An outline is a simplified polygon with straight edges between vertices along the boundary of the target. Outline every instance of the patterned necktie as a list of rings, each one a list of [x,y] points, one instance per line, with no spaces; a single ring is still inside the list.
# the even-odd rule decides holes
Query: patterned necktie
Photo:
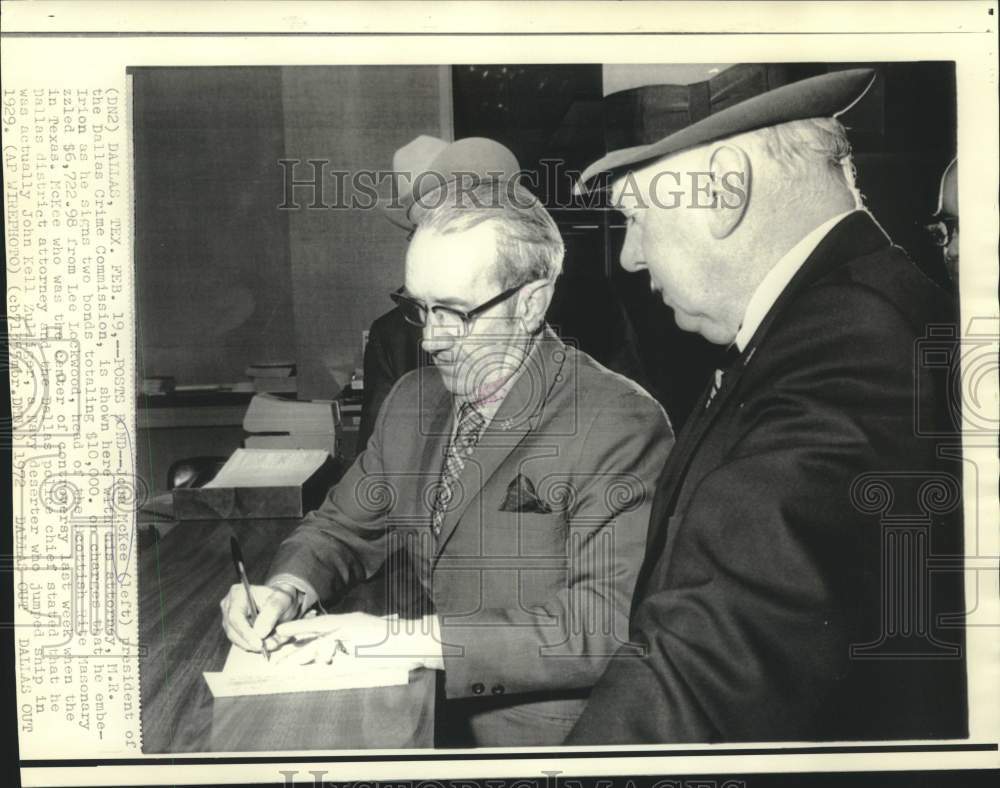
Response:
[[[446,452],[432,512],[432,529],[435,537],[439,536],[444,518],[454,493],[454,485],[463,470],[466,461],[478,442],[485,426],[485,419],[473,405],[465,402],[460,409],[457,428]]]

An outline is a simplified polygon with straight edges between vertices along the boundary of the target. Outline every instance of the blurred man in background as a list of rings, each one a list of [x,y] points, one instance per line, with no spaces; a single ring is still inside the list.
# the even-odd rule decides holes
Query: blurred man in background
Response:
[[[943,260],[949,276],[957,290],[959,278],[959,235],[957,169],[957,157],[946,168],[941,179],[937,209],[927,229],[933,242],[942,249]]]

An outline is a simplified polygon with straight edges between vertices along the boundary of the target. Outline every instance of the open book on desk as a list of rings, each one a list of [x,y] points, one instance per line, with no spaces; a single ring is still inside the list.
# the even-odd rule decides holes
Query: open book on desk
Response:
[[[249,652],[233,644],[221,672],[204,672],[204,677],[214,697],[237,697],[302,692],[311,692],[404,685],[409,682],[409,673],[413,663],[409,660],[389,657],[366,657],[360,658],[339,654],[328,664],[302,666],[280,660],[289,650],[299,648],[303,645],[292,641],[271,652],[270,661],[266,660],[262,653]]]

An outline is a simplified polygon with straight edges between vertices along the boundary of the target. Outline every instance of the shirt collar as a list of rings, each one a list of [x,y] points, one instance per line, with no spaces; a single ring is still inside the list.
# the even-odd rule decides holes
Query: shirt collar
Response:
[[[483,418],[488,427],[508,394],[514,386],[525,368],[527,360],[534,348],[534,338],[523,353],[522,361],[506,380],[495,390],[479,400],[471,403]],[[469,400],[453,398],[453,405],[456,424],[462,406]]]
[[[782,292],[810,255],[834,226],[857,209],[853,209],[835,216],[816,227],[792,247],[766,274],[752,295],[747,305],[741,325],[735,337],[735,345],[741,353]]]

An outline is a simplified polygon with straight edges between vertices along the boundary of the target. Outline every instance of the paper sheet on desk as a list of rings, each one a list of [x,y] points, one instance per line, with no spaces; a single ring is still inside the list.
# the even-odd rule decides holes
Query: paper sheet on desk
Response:
[[[233,645],[221,672],[205,672],[203,675],[214,697],[232,697],[394,686],[408,684],[411,663],[390,658],[354,658],[338,655],[330,664],[301,666],[277,661],[276,656],[297,645],[292,642],[271,653],[271,660],[267,661],[261,653],[249,652]]]
[[[279,486],[295,486],[304,483],[325,462],[329,454],[326,450],[284,449],[237,449],[214,478],[203,487],[208,488],[229,488]]]

